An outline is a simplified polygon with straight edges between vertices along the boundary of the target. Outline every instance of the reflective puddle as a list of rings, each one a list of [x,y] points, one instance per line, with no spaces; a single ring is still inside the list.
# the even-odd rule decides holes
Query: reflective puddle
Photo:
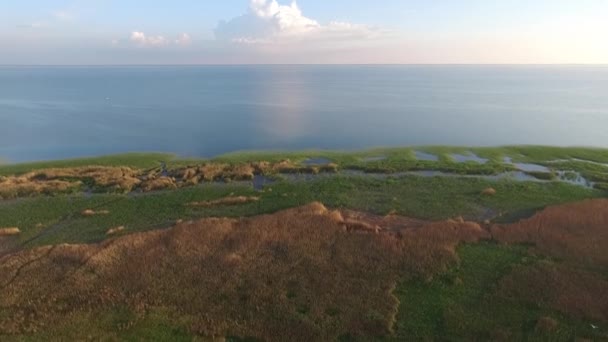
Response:
[[[455,161],[459,163],[470,162],[474,162],[482,164],[488,163],[488,159],[482,158],[478,156],[473,153],[468,153],[470,154],[451,154],[451,156]]]
[[[318,166],[327,165],[331,163],[332,163],[332,161],[326,158],[319,157],[317,158],[310,158],[303,161],[302,164],[305,166]]]
[[[418,151],[414,151],[416,159],[418,160],[427,161],[438,161],[439,159],[439,157],[435,155],[429,153]]]

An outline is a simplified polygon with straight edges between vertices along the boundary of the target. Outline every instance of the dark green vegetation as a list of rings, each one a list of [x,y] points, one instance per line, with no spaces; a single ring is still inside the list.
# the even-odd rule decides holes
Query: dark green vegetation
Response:
[[[19,227],[22,233],[18,236],[0,241],[0,255],[9,251],[65,243],[94,243],[108,239],[106,233],[110,228],[125,226],[123,234],[171,227],[178,220],[190,220],[207,217],[249,217],[319,201],[331,208],[343,208],[384,215],[392,213],[419,219],[438,220],[460,217],[478,222],[489,221],[493,223],[514,222],[532,215],[547,206],[608,196],[608,150],[581,148],[521,147],[478,148],[422,147],[412,148],[379,149],[353,153],[314,151],[275,153],[241,153],[222,156],[212,161],[235,164],[259,161],[278,162],[288,159],[297,164],[311,158],[324,158],[339,165],[341,170],[348,169],[385,173],[419,170],[438,170],[462,174],[494,174],[514,169],[503,160],[509,156],[513,161],[543,165],[553,170],[570,171],[567,177],[576,178],[576,172],[597,183],[596,190],[559,182],[521,182],[513,180],[493,181],[479,178],[400,176],[391,177],[355,176],[342,173],[295,181],[280,177],[260,191],[255,191],[250,182],[237,182],[229,184],[207,183],[171,190],[125,194],[100,193],[92,194],[73,193],[0,201],[0,227]],[[542,305],[501,295],[498,290],[500,281],[516,268],[562,262],[546,256],[529,254],[527,245],[506,246],[488,243],[462,245],[458,250],[461,263],[432,278],[401,282],[393,293],[401,302],[394,327],[394,340],[494,340],[571,341],[578,337],[600,340],[607,337],[608,326],[599,322],[566,314]],[[107,333],[108,339],[145,340],[191,340],[194,336],[186,327],[173,324],[176,318],[161,310],[152,310],[134,323],[129,308],[117,307],[110,311],[78,317],[78,330],[44,331],[24,335],[33,340],[68,340],[81,338],[80,329]],[[93,165],[108,166],[127,166],[137,169],[157,169],[162,161],[169,169],[202,163],[202,160],[182,160],[166,154],[130,154],[87,159],[0,166],[0,175],[20,174],[36,169]],[[260,201],[235,205],[204,208],[188,207],[187,203],[220,199],[231,196],[258,196]],[[452,153],[465,154],[469,152],[489,160],[485,165],[474,162],[457,163],[451,158]],[[424,151],[438,156],[438,162],[416,160],[414,151]],[[543,330],[538,323],[545,316],[559,323],[557,328]],[[104,215],[86,216],[81,214],[86,209],[109,211]],[[497,191],[493,196],[482,195],[483,190],[491,187]],[[552,173],[538,173],[539,178],[553,179]],[[329,316],[340,313],[340,307],[328,311]],[[344,335],[343,340],[367,338]],[[304,306],[299,314],[307,316]]]

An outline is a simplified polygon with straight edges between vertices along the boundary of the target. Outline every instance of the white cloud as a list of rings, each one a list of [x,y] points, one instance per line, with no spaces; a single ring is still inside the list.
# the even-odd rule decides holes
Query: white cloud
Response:
[[[191,45],[192,41],[191,37],[190,35],[186,33],[183,33],[173,42],[177,45],[183,46],[187,46]]]
[[[188,46],[192,44],[192,40],[191,36],[187,33],[182,33],[176,39],[166,37],[162,35],[151,36],[147,35],[143,32],[139,31],[132,31],[129,39],[131,43],[138,47],[166,47],[175,45],[176,46]],[[112,40],[112,45],[116,46],[120,44],[120,40]]]
[[[246,44],[274,43],[299,40],[353,40],[371,38],[379,35],[380,31],[371,27],[344,22],[331,22],[324,25],[313,19],[305,17],[295,1],[288,5],[281,5],[275,0],[250,0],[250,5],[247,13],[227,21],[220,22],[215,31],[216,39],[224,41]]]
[[[165,37],[160,35],[156,36],[146,36],[144,32],[136,31],[131,33],[130,41],[137,45],[143,47],[159,47],[168,45],[169,41]]]

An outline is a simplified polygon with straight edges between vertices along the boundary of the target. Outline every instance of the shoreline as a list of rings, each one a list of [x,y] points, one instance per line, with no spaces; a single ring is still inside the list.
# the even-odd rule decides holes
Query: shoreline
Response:
[[[220,181],[253,181],[255,177],[277,177],[282,175],[332,173],[388,176],[415,175],[426,177],[442,176],[453,177],[475,177],[493,179],[511,178],[516,181],[555,181],[569,183],[589,188],[608,189],[608,149],[576,147],[524,146],[481,147],[421,146],[420,147],[376,148],[358,151],[323,151],[315,150],[293,151],[250,151],[225,154],[211,159],[195,158],[180,158],[176,154],[156,153],[131,153],[96,157],[0,165],[0,177],[17,179],[21,175],[30,175],[35,181],[69,178],[90,184],[88,171],[81,169],[95,167],[102,173],[112,172],[112,168],[129,168],[129,183],[162,178],[162,184],[150,185],[151,190],[159,186],[178,187],[192,183]],[[93,181],[99,191],[99,175],[94,175]],[[132,185],[127,188],[119,187],[120,191],[132,192]],[[113,176],[115,182],[127,176]],[[110,184],[107,180],[101,183],[101,188]],[[56,169],[62,170],[75,169],[58,173]]]

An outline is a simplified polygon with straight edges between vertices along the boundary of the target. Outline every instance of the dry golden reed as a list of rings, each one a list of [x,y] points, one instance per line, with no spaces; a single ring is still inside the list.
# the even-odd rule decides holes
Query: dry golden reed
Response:
[[[345,212],[330,211],[318,202],[307,206],[246,219],[206,219],[195,222],[182,222],[170,229],[121,236],[95,245],[63,245],[44,247],[6,255],[0,259],[0,307],[12,314],[0,317],[0,334],[15,334],[69,326],[78,317],[105,312],[116,307],[128,308],[135,318],[142,317],[152,308],[162,308],[171,317],[179,317],[179,324],[202,336],[249,336],[269,341],[301,341],[334,340],[346,333],[356,336],[387,336],[392,332],[399,301],[392,293],[398,281],[415,277],[427,278],[456,264],[458,259],[455,249],[461,242],[473,242],[490,237],[487,232],[474,223],[443,222],[429,223]]]
[[[10,227],[8,228],[0,228],[0,237],[5,236],[12,236],[19,235],[21,232],[19,228],[15,227]]]

